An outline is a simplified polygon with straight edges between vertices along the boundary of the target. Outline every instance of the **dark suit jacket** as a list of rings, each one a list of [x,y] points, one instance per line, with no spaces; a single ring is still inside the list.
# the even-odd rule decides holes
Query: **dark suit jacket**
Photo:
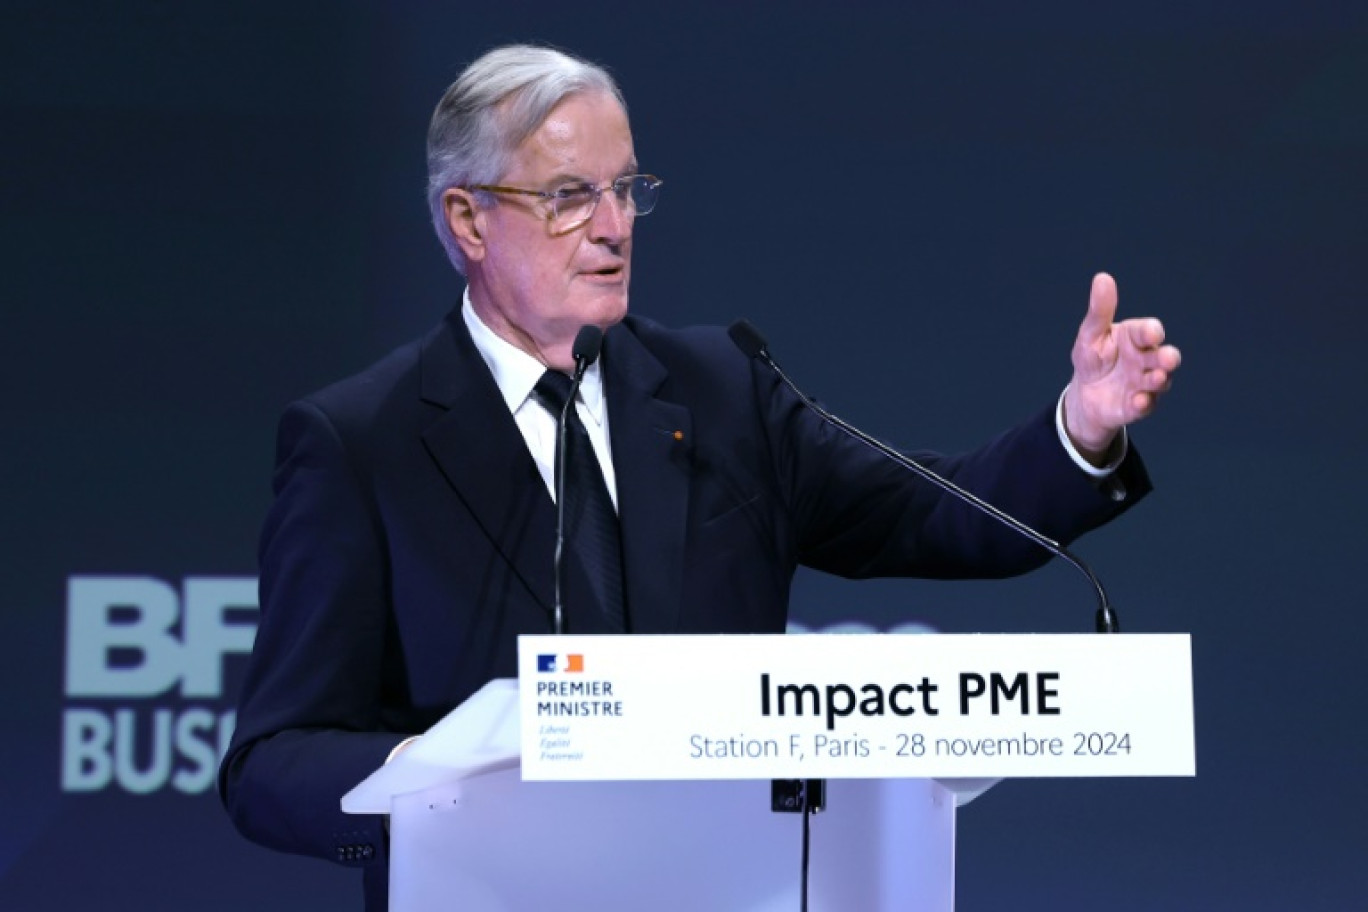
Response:
[[[543,481],[458,312],[427,335],[362,373],[290,406],[280,423],[274,502],[261,541],[261,618],[233,738],[219,777],[224,801],[241,832],[270,847],[367,867],[368,908],[383,908],[386,852],[381,820],[342,815],[339,797],[381,764],[402,737],[422,732],[492,678],[514,676],[516,635],[549,632],[555,511]],[[1045,553],[823,424],[765,369],[742,355],[720,329],[670,330],[632,316],[605,336],[603,370],[623,538],[626,593],[632,631],[655,633],[783,632],[792,574],[799,563],[844,576],[1004,577],[1043,563]],[[923,457],[937,470],[1058,540],[1066,541],[1119,513],[1149,488],[1143,469],[1133,453],[1105,491],[1074,466],[1060,445],[1049,409],[980,450],[961,458]],[[564,599],[571,632],[596,632],[594,612],[579,612],[587,585],[571,559]]]

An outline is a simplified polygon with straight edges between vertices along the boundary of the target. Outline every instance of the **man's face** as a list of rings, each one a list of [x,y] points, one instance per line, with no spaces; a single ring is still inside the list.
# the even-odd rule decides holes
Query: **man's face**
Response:
[[[621,320],[627,312],[633,218],[611,191],[603,193],[592,217],[584,224],[561,231],[549,223],[550,202],[533,197],[499,193],[496,206],[478,209],[473,218],[480,242],[468,266],[472,301],[481,317],[498,335],[550,366],[568,370],[574,364],[569,352],[578,329],[589,323],[605,328]],[[626,114],[613,96],[597,93],[570,95],[554,108],[540,127],[516,151],[499,185],[550,192],[569,185],[591,184],[599,188],[638,169]]]

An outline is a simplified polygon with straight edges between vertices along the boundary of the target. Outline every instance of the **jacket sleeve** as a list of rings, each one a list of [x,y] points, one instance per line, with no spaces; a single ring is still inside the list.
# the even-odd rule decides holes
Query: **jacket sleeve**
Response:
[[[845,577],[914,576],[933,578],[993,578],[1024,573],[1045,563],[1051,555],[1046,550],[823,421],[768,371],[760,367],[755,387],[765,419],[775,468],[796,532],[800,563]],[[1063,545],[1122,513],[1150,490],[1150,482],[1134,447],[1114,474],[1100,483],[1077,468],[1059,440],[1051,406],[971,453],[950,457],[928,452],[910,453],[918,462]]]
[[[333,423],[320,407],[304,401],[286,411],[279,428],[273,504],[260,541],[260,622],[241,697],[235,732],[220,769],[219,792],[237,828],[250,839],[271,848],[338,861],[355,867],[386,862],[383,818],[342,814],[340,797],[381,764],[406,733],[386,731],[381,707],[383,654],[387,632],[387,572],[382,530],[367,488]]]

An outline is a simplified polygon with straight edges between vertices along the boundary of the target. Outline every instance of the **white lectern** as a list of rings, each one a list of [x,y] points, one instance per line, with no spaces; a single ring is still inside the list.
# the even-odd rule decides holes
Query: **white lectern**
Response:
[[[522,782],[519,772],[517,681],[493,681],[391,763],[377,771],[343,799],[344,811],[391,814],[391,912],[450,909],[474,912],[524,912],[535,908],[613,912],[725,910],[729,912],[795,912],[799,908],[802,814],[772,812],[769,781]],[[955,807],[991,786],[991,781],[862,780],[828,782],[828,809],[811,818],[809,900],[811,910],[945,912],[952,910]]]
[[[1004,776],[1193,775],[1190,644],[1184,636],[780,637],[522,637],[519,668],[523,681],[494,680],[343,798],[343,811],[391,815],[390,905],[393,911],[525,912],[529,910],[795,912],[800,909],[804,814],[772,811],[769,778],[827,778],[826,810],[810,818],[809,907],[814,912],[952,912],[956,809]],[[720,760],[701,755],[698,732],[745,733],[738,755]],[[838,732],[856,749],[828,750]]]

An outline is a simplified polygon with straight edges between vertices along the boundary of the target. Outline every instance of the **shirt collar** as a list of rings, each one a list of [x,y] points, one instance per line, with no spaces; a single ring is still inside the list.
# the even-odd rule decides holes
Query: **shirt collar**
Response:
[[[547,368],[533,357],[495,334],[475,313],[467,287],[463,296],[462,317],[477,349],[490,370],[510,413],[516,414],[529,399],[533,389]],[[579,389],[579,400],[582,406],[581,414],[587,414],[598,426],[603,424],[604,395],[600,359],[588,368]]]

